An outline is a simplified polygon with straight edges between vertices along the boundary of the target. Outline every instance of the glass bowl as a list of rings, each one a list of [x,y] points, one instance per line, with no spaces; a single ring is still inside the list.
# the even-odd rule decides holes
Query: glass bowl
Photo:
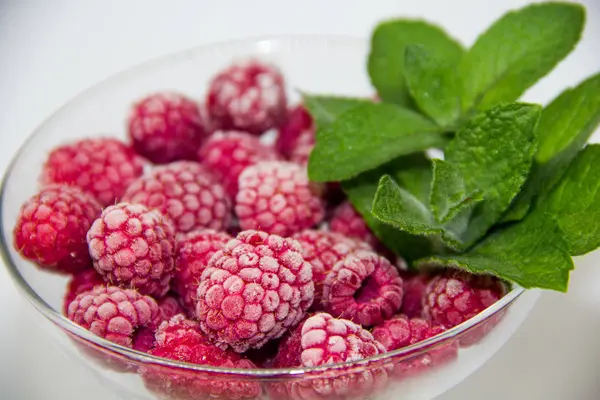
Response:
[[[20,257],[13,248],[12,230],[22,203],[37,191],[37,180],[43,160],[53,147],[71,140],[108,135],[125,139],[125,117],[131,103],[145,94],[159,90],[176,90],[200,100],[206,91],[208,81],[215,72],[237,58],[255,56],[278,64],[286,76],[291,102],[299,100],[297,89],[309,92],[369,97],[373,93],[365,69],[368,41],[352,38],[315,36],[243,40],[200,47],[156,59],[116,75],[85,91],[55,113],[38,128],[15,156],[4,179],[1,194],[1,247],[6,266],[19,289],[38,311],[36,320],[49,335],[53,335],[68,356],[75,358],[124,399],[186,399],[235,397],[223,387],[236,388],[249,398],[274,399],[349,398],[390,399],[428,399],[438,396],[468,376],[486,362],[509,338],[526,317],[537,299],[538,293],[515,288],[494,305],[470,320],[426,341],[370,359],[352,363],[314,368],[235,370],[182,363],[155,357],[123,347],[95,336],[66,319],[60,311],[67,278],[41,271]]]

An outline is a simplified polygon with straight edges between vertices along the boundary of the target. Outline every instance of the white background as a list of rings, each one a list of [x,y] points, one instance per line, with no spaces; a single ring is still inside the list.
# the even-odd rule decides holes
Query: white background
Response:
[[[465,44],[470,45],[478,33],[508,9],[529,3],[521,0],[469,0],[351,1],[318,0],[314,1],[118,1],[0,0],[0,170],[4,170],[13,154],[31,131],[56,109],[80,91],[120,70],[156,56],[206,43],[250,36],[282,34],[339,34],[366,37],[377,20],[397,15],[419,16],[440,23]],[[504,348],[475,374],[443,396],[442,400],[475,399],[600,399],[600,270],[592,256],[578,261],[578,269],[573,273],[569,294],[545,293],[528,319]],[[0,268],[0,399],[64,399],[111,400],[114,396],[64,356],[32,323],[35,313],[23,311],[29,306],[17,293],[4,270]],[[563,89],[600,70],[600,0],[587,0],[588,24],[581,42],[574,53],[525,97],[530,101],[545,102]]]

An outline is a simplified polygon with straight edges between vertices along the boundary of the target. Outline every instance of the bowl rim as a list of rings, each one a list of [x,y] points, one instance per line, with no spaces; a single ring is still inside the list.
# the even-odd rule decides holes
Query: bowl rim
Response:
[[[21,293],[42,315],[62,329],[84,340],[125,358],[133,363],[150,364],[199,372],[216,373],[249,378],[271,378],[300,377],[308,373],[317,373],[366,367],[374,363],[379,363],[402,356],[412,356],[429,350],[476,326],[513,303],[525,292],[524,288],[516,286],[498,301],[475,316],[456,326],[428,339],[400,349],[356,361],[313,367],[239,369],[208,366],[183,362],[155,356],[114,343],[96,335],[74,323],[39,296],[18,269],[9,249],[10,238],[5,235],[5,230],[0,228],[0,253],[11,278]],[[7,167],[0,184],[0,227],[4,226],[3,208],[9,179],[18,161],[25,150],[49,123],[72,105],[108,84],[114,84],[134,73],[153,68],[180,57],[188,57],[194,53],[210,52],[224,46],[260,47],[261,43],[279,46],[301,41],[324,41],[347,45],[364,46],[368,39],[347,35],[278,35],[260,36],[216,42],[176,51],[141,62],[105,78],[77,94],[56,110],[32,131],[14,155]],[[273,51],[262,51],[268,53]]]

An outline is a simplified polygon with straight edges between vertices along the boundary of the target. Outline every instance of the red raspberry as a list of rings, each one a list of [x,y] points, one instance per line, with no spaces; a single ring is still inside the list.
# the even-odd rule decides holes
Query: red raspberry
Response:
[[[235,352],[244,352],[251,348],[260,348],[268,341],[282,336],[286,330],[299,322],[312,303],[314,295],[314,286],[312,280],[312,266],[302,258],[300,245],[295,240],[256,231],[243,231],[235,239],[230,241],[212,257],[207,268],[203,272],[198,290],[198,299],[197,312],[202,329],[217,345],[224,346],[229,345]]]
[[[426,288],[431,279],[430,275],[422,273],[418,274],[410,273],[403,273],[404,289],[404,293],[401,311],[403,314],[410,318],[423,318],[423,301]]]
[[[152,94],[142,99],[133,105],[128,118],[128,133],[136,152],[151,161],[158,164],[166,163],[178,160],[193,160],[201,142],[207,134],[198,105],[192,100],[179,93],[166,92]]]
[[[318,192],[319,186],[315,186],[309,182],[306,169],[296,164],[285,162],[272,161],[259,163],[244,170],[239,179],[239,191],[236,197],[235,211],[242,229],[258,229],[271,233],[283,236],[287,236],[318,224],[324,218],[324,204]]]
[[[426,288],[424,300],[424,314],[435,323],[451,328],[473,317],[503,297],[506,292],[506,288],[500,280],[494,277],[486,275],[475,275],[460,271],[450,271],[433,278]]]
[[[71,303],[68,308],[68,318],[96,335],[126,347],[132,347],[134,334],[140,328],[151,325],[156,323],[160,317],[160,311],[157,304],[151,297],[142,295],[134,290],[120,288],[112,286],[98,286],[90,291],[79,294]]]
[[[140,293],[160,297],[167,293],[174,268],[175,239],[171,222],[167,220],[157,210],[150,211],[143,205],[121,203],[106,208],[98,219],[92,225],[87,235],[89,250],[95,268],[106,280],[112,283],[138,289]]]
[[[179,301],[178,298],[172,295],[168,295],[158,300],[157,303],[161,311],[161,321],[169,320],[176,315],[184,313],[184,310]]]
[[[60,183],[78,187],[91,195],[103,206],[114,204],[122,195],[127,187],[138,177],[143,173],[143,161],[132,149],[118,140],[109,138],[100,138],[98,139],[85,139],[58,147],[51,152],[43,168],[41,179],[43,185],[55,183]]]
[[[14,248],[24,257],[35,262],[43,268],[51,271],[63,273],[73,273],[83,270],[91,265],[91,260],[88,253],[85,237],[88,229],[101,212],[101,207],[92,197],[82,192],[78,188],[60,185],[51,185],[43,189],[24,203],[20,210],[14,230]]]
[[[164,215],[170,218],[178,232],[187,232],[195,229],[208,228],[223,230],[229,225],[231,217],[231,203],[222,186],[212,174],[199,163],[187,161],[182,161],[154,168],[151,173],[138,179],[128,188],[123,197],[123,201],[135,204],[141,204],[149,208],[158,210]]]
[[[303,105],[298,105],[289,112],[287,120],[279,129],[278,136],[275,145],[278,151],[291,161],[303,165],[307,163],[315,143],[315,131],[312,118],[306,109]]]
[[[90,267],[73,275],[68,284],[67,289],[63,301],[63,314],[68,315],[67,311],[70,304],[79,294],[92,290],[95,286],[106,286],[107,284],[102,277],[95,269]]]
[[[355,209],[349,201],[345,201],[334,210],[332,218],[329,224],[331,231],[340,233],[349,237],[360,239],[368,243],[375,248],[381,247],[379,241],[370,230],[362,217]]]
[[[315,285],[315,298],[312,308],[313,310],[322,309],[321,303],[323,291],[323,286],[326,276],[330,272],[334,265],[348,255],[357,250],[371,250],[370,246],[364,242],[352,239],[340,234],[331,232],[312,230],[306,230],[292,236],[292,238],[298,241],[302,248],[302,254],[305,260],[311,264],[313,268],[313,281]]]
[[[199,160],[204,165],[221,179],[230,197],[234,199],[238,191],[238,182],[239,176],[244,169],[261,161],[271,161],[278,160],[280,157],[274,148],[262,144],[259,139],[246,133],[233,131],[228,132],[218,131],[207,140],[198,153]]]
[[[283,77],[280,72],[275,66],[253,59],[248,59],[235,63],[219,73],[211,81],[206,101],[207,106],[210,116],[221,129],[237,129],[258,135],[278,125],[285,119],[287,103]]]
[[[349,255],[335,265],[326,278],[323,287],[323,305],[325,310],[333,315],[339,316],[350,319],[364,326],[372,326],[380,324],[385,320],[391,318],[399,309],[402,303],[403,287],[403,282],[396,268],[386,259],[371,251],[359,250]]]
[[[165,398],[181,400],[190,400],[203,398],[220,399],[253,399],[258,397],[260,393],[260,384],[255,381],[237,379],[199,372],[192,372],[174,368],[154,366],[146,366],[140,369],[140,374],[149,389]],[[183,362],[227,368],[252,369],[256,368],[255,364],[231,351],[225,351],[211,344],[205,339],[200,330],[197,322],[185,319],[183,315],[177,315],[167,322],[163,322],[157,331],[155,347],[149,353],[153,355]]]
[[[226,233],[207,229],[192,232],[179,236],[177,240],[177,248],[175,261],[176,269],[172,285],[175,292],[178,293],[185,308],[192,314],[195,313],[197,288],[203,271],[208,265],[210,258],[228,242],[232,237]]]

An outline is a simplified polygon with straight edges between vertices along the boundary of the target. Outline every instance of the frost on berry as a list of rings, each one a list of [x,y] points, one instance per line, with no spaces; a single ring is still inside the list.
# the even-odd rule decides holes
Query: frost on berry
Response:
[[[123,197],[123,201],[135,204],[141,204],[151,209],[157,209],[164,215],[170,218],[178,232],[187,232],[195,229],[208,228],[219,230],[223,230],[229,225],[231,217],[231,203],[223,187],[209,171],[198,163],[189,161],[180,161],[163,166],[155,167],[149,174],[138,179],[128,188]]]
[[[262,162],[244,170],[239,179],[239,191],[236,197],[235,206],[235,211],[242,229],[258,229],[278,235],[285,236],[310,228],[321,222],[324,216],[324,203],[320,196],[320,187],[309,182],[305,168],[293,163],[276,161],[274,162]]]
[[[95,268],[110,284],[134,288],[145,294],[161,297],[169,290],[169,284],[174,271],[175,238],[171,222],[165,219],[160,212],[154,210],[150,211],[144,205],[121,203],[106,208],[99,217],[92,225],[87,235],[89,250]]]
[[[132,107],[127,121],[129,137],[136,152],[154,163],[160,164],[180,160],[193,160],[202,141],[207,135],[204,122],[198,105],[192,100],[179,93],[169,92],[162,92],[149,95],[135,103]]]
[[[63,301],[63,311],[64,315],[68,315],[68,308],[71,302],[80,294],[91,290],[97,286],[105,286],[107,285],[100,274],[90,265],[90,267],[82,271],[75,273],[69,281]]]
[[[132,149],[117,139],[105,138],[85,139],[58,147],[50,153],[44,165],[40,180],[43,185],[48,185],[54,183],[64,184],[78,187],[92,196],[103,206],[113,204],[119,200],[128,186],[143,173],[143,161]]]
[[[372,247],[377,248],[381,246],[379,241],[367,226],[362,216],[360,215],[349,201],[345,201],[334,210],[332,218],[329,223],[330,230],[352,238],[356,238],[369,243]]]
[[[275,146],[280,153],[290,161],[303,165],[307,164],[311,152],[315,143],[315,130],[311,116],[303,105],[298,105],[289,112],[285,123],[280,126]]]
[[[239,176],[245,168],[262,161],[273,161],[281,159],[279,155],[274,148],[261,143],[258,138],[247,133],[234,131],[216,131],[204,144],[198,153],[198,160],[213,173],[221,179],[222,183],[230,197],[234,199],[238,191],[238,182]]]
[[[402,303],[403,287],[403,282],[396,268],[386,259],[371,251],[359,250],[347,256],[336,264],[326,277],[323,288],[323,305],[325,310],[333,315],[338,316],[352,320],[364,326],[372,326],[380,324],[385,320],[391,318],[399,309]]]
[[[101,207],[94,199],[77,188],[61,185],[51,185],[44,188],[38,193],[26,201],[21,208],[13,231],[15,249],[25,258],[35,262],[42,268],[50,271],[64,273],[75,273],[91,267],[91,261],[87,249],[86,234],[93,221],[100,215]]]
[[[248,59],[235,62],[211,79],[206,100],[207,109],[213,122],[222,129],[230,129],[246,131],[250,133],[258,135],[278,125],[285,119],[287,103],[283,76],[275,66],[255,59]]]
[[[175,261],[176,265],[176,269],[172,284],[174,291],[178,293],[184,306],[189,313],[195,313],[197,288],[203,271],[208,265],[209,261],[213,255],[225,245],[232,237],[226,233],[207,229],[187,233],[178,237],[177,242],[177,248]]]
[[[294,240],[257,231],[242,231],[235,239],[230,241],[212,257],[207,268],[203,272],[198,290],[198,299],[197,312],[201,327],[208,337],[218,345],[224,347],[228,346],[237,352],[244,352],[252,348],[261,348],[267,341],[281,337],[290,328],[298,323],[312,303],[314,296],[314,286],[312,280],[312,266],[302,258],[300,245]]]

